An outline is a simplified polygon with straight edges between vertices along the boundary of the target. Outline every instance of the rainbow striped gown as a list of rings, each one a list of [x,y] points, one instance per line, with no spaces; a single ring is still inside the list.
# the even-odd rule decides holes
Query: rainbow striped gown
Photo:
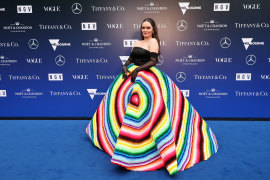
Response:
[[[94,145],[111,156],[112,156],[111,162],[124,167],[129,170],[140,171],[149,171],[166,168],[171,176],[190,167],[199,162],[207,159],[217,152],[218,147],[216,139],[211,129],[184,96],[178,88],[167,75],[155,67],[152,67],[148,70],[139,72],[134,83],[130,82],[131,76],[126,81],[122,77],[122,73],[118,75],[114,81],[110,86],[107,92],[86,129],[88,135]],[[130,73],[138,66],[131,64],[128,68]]]

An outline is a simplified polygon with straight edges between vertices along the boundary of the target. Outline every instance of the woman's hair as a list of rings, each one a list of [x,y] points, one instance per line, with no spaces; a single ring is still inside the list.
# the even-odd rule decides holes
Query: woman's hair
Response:
[[[142,25],[144,22],[148,22],[152,25],[153,29],[153,31],[152,38],[156,38],[158,42],[159,48],[158,56],[159,54],[160,56],[160,42],[158,34],[158,29],[155,22],[152,18],[147,18],[143,20],[141,24],[140,30],[141,36],[141,40],[145,39],[144,38],[144,36],[142,34]]]

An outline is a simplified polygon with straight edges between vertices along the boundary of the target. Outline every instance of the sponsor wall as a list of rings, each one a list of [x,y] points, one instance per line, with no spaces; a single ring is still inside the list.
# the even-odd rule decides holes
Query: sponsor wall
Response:
[[[270,2],[257,0],[219,1],[198,1],[154,0],[150,1],[130,0],[104,0],[100,1],[72,0],[59,1],[49,0],[36,1],[32,0],[14,0],[0,3],[0,117],[15,117],[19,116],[36,117],[91,117],[100,103],[110,84],[121,71],[122,66],[128,58],[133,44],[140,36],[140,25],[142,20],[147,17],[153,18],[157,22],[160,39],[161,53],[157,67],[170,76],[191,103],[203,117],[238,118],[270,118],[270,96],[270,55],[269,51],[270,35],[270,17],[268,11],[270,7]]]

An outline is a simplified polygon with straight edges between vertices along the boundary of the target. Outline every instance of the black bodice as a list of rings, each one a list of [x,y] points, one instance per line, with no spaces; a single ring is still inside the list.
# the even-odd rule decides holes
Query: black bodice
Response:
[[[138,66],[140,66],[148,62],[149,60],[150,62],[150,53],[151,55],[150,51],[149,51],[146,49],[139,47],[134,47],[130,55],[131,58],[133,63]]]

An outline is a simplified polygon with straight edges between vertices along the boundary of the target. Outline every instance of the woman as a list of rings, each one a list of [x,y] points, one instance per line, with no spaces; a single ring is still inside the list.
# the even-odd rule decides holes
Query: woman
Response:
[[[146,171],[156,170],[165,167],[171,175],[175,174],[188,168],[199,162],[207,159],[217,151],[218,146],[214,135],[205,122],[190,104],[170,78],[164,73],[154,67],[158,61],[158,55],[160,54],[158,33],[156,25],[152,18],[147,18],[142,21],[141,28],[141,40],[135,42],[128,60],[124,65],[122,69],[122,73],[112,83],[89,124],[86,129],[87,133],[95,146],[104,151],[112,157],[111,162],[124,167],[129,170]]]

